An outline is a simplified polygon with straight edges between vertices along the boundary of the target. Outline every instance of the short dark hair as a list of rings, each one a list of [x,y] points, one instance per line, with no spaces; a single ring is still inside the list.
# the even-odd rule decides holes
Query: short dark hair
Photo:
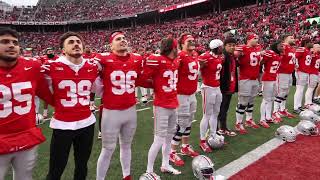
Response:
[[[61,50],[64,46],[64,43],[66,39],[72,36],[74,36],[78,37],[81,41],[83,45],[84,46],[85,46],[84,43],[83,38],[80,34],[73,32],[66,32],[68,33],[64,33],[59,39],[59,43]]]
[[[278,49],[278,45],[282,43],[281,42],[279,39],[279,41],[275,41],[275,42],[271,44],[270,49],[278,54],[280,54],[279,50]]]
[[[14,37],[18,39],[19,37],[19,33],[15,30],[8,28],[0,28],[0,36],[7,35],[12,35],[10,36]]]
[[[232,43],[236,44],[237,42],[235,38],[231,37],[227,37],[224,41],[224,46],[226,46],[228,44]]]
[[[280,39],[282,42],[285,41],[286,38],[290,36],[292,36],[292,34],[285,34],[281,36]]]
[[[166,38],[165,38],[161,40],[160,49],[160,54],[163,55],[164,55],[168,56],[171,52],[174,49],[172,48],[174,41],[174,39],[170,37]]]
[[[307,38],[306,38],[302,40],[301,43],[301,47],[305,47],[308,43],[311,43],[311,39]]]

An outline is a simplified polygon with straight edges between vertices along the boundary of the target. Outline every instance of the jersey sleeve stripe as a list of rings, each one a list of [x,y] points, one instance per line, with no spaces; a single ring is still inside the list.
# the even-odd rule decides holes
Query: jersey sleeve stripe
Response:
[[[146,63],[146,65],[157,66],[160,64],[150,63]]]
[[[146,62],[148,62],[155,63],[159,61],[155,60],[151,60],[147,59]]]

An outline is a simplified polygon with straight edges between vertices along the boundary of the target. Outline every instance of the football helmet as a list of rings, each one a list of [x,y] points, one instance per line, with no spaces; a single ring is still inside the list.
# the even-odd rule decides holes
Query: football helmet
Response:
[[[318,129],[315,124],[309,121],[305,120],[301,120],[297,126],[297,128],[298,132],[304,135],[309,136],[315,136],[319,135],[319,133]]]
[[[208,180],[213,177],[214,171],[214,165],[212,161],[206,156],[202,155],[196,156],[198,157],[193,158],[192,165],[193,172],[195,177],[200,180]]]
[[[308,106],[307,109],[312,111],[313,112],[318,115],[320,114],[320,106],[316,104],[312,104]]]
[[[140,180],[161,180],[160,176],[159,176],[154,173],[145,173],[141,175],[139,179]]]
[[[312,111],[308,109],[303,111],[299,114],[300,119],[302,120],[306,120],[310,121],[314,123],[316,123],[320,122],[320,116],[319,116]]]
[[[223,147],[224,143],[224,136],[216,134],[215,136],[211,136],[213,135],[209,136],[209,138],[207,140],[207,144],[213,149],[218,149]]]
[[[276,129],[275,136],[278,138],[284,141],[289,142],[294,142],[296,139],[297,134],[294,128],[288,125],[282,125],[284,126],[280,126],[277,130]]]

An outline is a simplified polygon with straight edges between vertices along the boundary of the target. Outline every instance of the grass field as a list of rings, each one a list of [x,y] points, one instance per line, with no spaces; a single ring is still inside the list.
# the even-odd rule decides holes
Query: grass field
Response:
[[[275,129],[283,124],[296,125],[299,119],[285,119],[281,124],[273,125],[268,129],[261,128],[254,130],[249,128],[249,134],[245,135],[239,135],[235,137],[225,137],[228,144],[222,150],[214,150],[214,152],[206,155],[214,161],[215,169],[219,168],[238,158],[244,154],[256,148],[256,147],[273,138],[274,136]],[[148,152],[153,140],[153,130],[152,107],[151,109],[138,112],[138,126],[132,146],[132,174],[134,179],[138,179],[140,175],[144,173],[146,169]],[[46,124],[42,125],[43,131],[47,138],[46,142],[40,145],[38,152],[39,152],[38,161],[33,176],[35,180],[44,180],[48,171],[49,153],[49,149],[52,130],[48,127],[49,123]],[[157,174],[164,180],[189,180],[194,179],[191,167],[191,158],[183,157],[186,162],[184,167],[178,169],[182,171],[182,175],[176,176],[166,175],[160,173],[161,155],[161,151],[160,151],[154,168]],[[94,180],[96,173],[96,165],[101,147],[101,141],[97,139],[98,125],[96,123],[96,132],[91,157],[88,164],[88,180]],[[199,141],[199,125],[202,117],[201,96],[198,94],[198,109],[195,118],[197,120],[193,125],[191,136],[191,143],[195,149],[201,152],[198,145]],[[113,157],[106,179],[111,180],[120,180],[122,176],[121,168],[119,158],[119,149],[118,145]],[[62,179],[65,180],[72,180],[74,167],[73,152],[72,150],[69,157],[68,164],[64,172]],[[235,116],[235,111],[237,100],[237,96],[234,94],[230,107],[228,115],[228,124],[229,128],[234,128]],[[261,97],[257,97],[255,103],[254,118],[256,122],[259,120],[260,116],[259,108],[260,110]],[[294,88],[292,88],[288,99],[287,106],[292,112]],[[12,179],[12,172],[9,172],[6,180]],[[137,109],[145,108],[145,107],[137,105]]]

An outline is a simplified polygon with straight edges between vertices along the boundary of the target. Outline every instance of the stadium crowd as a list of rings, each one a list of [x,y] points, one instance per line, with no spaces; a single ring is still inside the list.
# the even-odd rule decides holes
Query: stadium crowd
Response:
[[[306,3],[302,0],[297,0],[289,2],[280,2],[276,4],[266,4],[261,6],[247,7],[243,7],[222,12],[221,14],[215,13],[174,21],[159,24],[143,25],[131,28],[121,29],[126,32],[131,48],[142,47],[150,48],[154,51],[159,48],[159,40],[164,36],[171,34],[176,37],[183,32],[191,32],[196,39],[198,45],[196,49],[200,52],[204,51],[209,40],[214,37],[221,38],[227,30],[236,29],[235,34],[240,42],[244,42],[245,36],[248,32],[254,32],[260,36],[263,45],[266,46],[272,41],[278,38],[282,33],[294,33],[297,39],[301,39],[305,36],[312,36],[309,38],[319,40],[318,31],[319,27],[315,23],[306,21],[307,18],[318,17],[320,13],[319,9],[320,1],[314,1],[310,3]],[[37,53],[48,47],[53,47],[57,49],[58,44],[56,40],[63,32],[50,32],[46,33],[30,32],[22,32],[23,47],[33,48]],[[98,30],[91,32],[86,31],[80,33],[85,39],[87,44],[99,52],[104,51],[106,39],[104,37],[112,31],[104,30]]]

